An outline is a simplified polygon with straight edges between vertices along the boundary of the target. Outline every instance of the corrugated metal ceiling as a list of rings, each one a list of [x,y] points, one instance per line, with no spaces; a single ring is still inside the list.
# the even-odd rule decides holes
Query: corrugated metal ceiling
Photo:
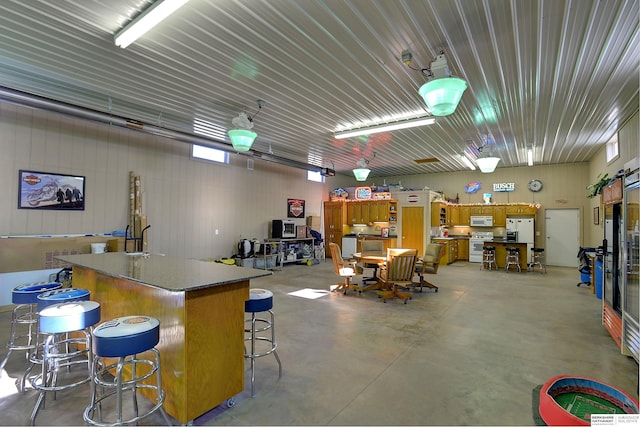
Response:
[[[638,1],[542,0],[433,0],[325,0],[293,1],[193,0],[125,50],[114,46],[112,35],[151,2],[142,0],[59,0],[39,1],[3,0],[0,4],[0,85],[189,133],[196,117],[227,127],[240,111],[255,114],[257,98],[268,102],[255,120],[256,150],[301,162],[334,169],[348,175],[360,156],[371,160],[372,177],[461,170],[466,169],[459,156],[468,146],[493,140],[501,167],[526,165],[526,147],[533,146],[537,165],[588,161],[638,108],[639,60]],[[465,79],[469,85],[455,114],[438,119],[434,125],[342,140],[333,139],[333,131],[340,125],[397,114],[427,110],[416,90],[427,80],[418,69],[427,67],[443,48],[453,74]],[[401,53],[408,48],[414,56],[411,69],[401,62]],[[433,158],[440,162],[416,163],[416,159]]]

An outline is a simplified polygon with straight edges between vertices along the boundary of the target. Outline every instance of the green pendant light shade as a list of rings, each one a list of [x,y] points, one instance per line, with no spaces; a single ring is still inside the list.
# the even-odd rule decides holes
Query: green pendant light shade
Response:
[[[228,134],[234,149],[239,152],[244,152],[249,151],[254,141],[258,134],[250,130],[242,129],[235,129],[233,130],[229,130]]]
[[[366,168],[357,168],[352,170],[357,181],[366,181],[367,178],[370,172],[370,169]]]
[[[423,97],[426,104],[433,116],[446,116],[452,114],[456,109],[467,86],[466,80],[455,77],[444,77],[429,81],[420,87],[419,94]]]

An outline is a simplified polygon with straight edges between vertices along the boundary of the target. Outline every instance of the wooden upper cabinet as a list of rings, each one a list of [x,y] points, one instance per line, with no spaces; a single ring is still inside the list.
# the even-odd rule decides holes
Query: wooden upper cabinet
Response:
[[[459,223],[458,225],[466,226],[470,226],[471,207],[462,205],[463,206],[459,206]]]
[[[529,216],[536,216],[537,210],[535,207],[527,205],[506,205],[506,216],[522,216],[524,215]]]
[[[447,218],[447,224],[452,226],[455,225],[460,225],[460,209],[461,207],[457,205],[453,205],[455,206],[447,206],[448,210],[449,210],[449,214]]]
[[[507,215],[506,210],[506,206],[494,206],[493,221],[493,225],[497,227],[506,227],[506,221]]]
[[[447,204],[440,202],[431,202],[431,225],[435,227],[438,226],[445,226],[449,224],[449,209],[448,211],[449,206]]]

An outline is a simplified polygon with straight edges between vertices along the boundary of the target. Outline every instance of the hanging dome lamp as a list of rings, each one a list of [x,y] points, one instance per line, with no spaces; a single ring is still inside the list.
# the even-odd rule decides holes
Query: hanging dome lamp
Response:
[[[234,149],[239,152],[246,152],[250,150],[258,134],[252,131],[253,125],[253,120],[266,102],[262,100],[257,100],[258,110],[253,116],[249,116],[244,112],[242,112],[232,120],[232,123],[235,128],[228,131],[228,135],[231,141],[231,143]]]

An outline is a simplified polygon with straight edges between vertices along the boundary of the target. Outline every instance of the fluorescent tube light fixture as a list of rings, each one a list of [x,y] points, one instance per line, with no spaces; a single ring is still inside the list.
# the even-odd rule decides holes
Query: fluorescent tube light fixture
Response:
[[[466,166],[471,170],[476,170],[476,168],[475,166],[466,155],[462,154],[460,155],[461,159],[465,165]]]
[[[134,19],[123,28],[115,34],[115,44],[123,49],[127,47],[152,28],[185,4],[189,0],[158,0],[142,12]]]
[[[527,150],[527,162],[528,166],[533,166],[533,150],[530,146]]]
[[[430,125],[435,123],[435,117],[422,117],[417,119],[395,122],[355,129],[339,132],[335,134],[335,139],[343,139],[357,136],[366,135],[388,131]]]

